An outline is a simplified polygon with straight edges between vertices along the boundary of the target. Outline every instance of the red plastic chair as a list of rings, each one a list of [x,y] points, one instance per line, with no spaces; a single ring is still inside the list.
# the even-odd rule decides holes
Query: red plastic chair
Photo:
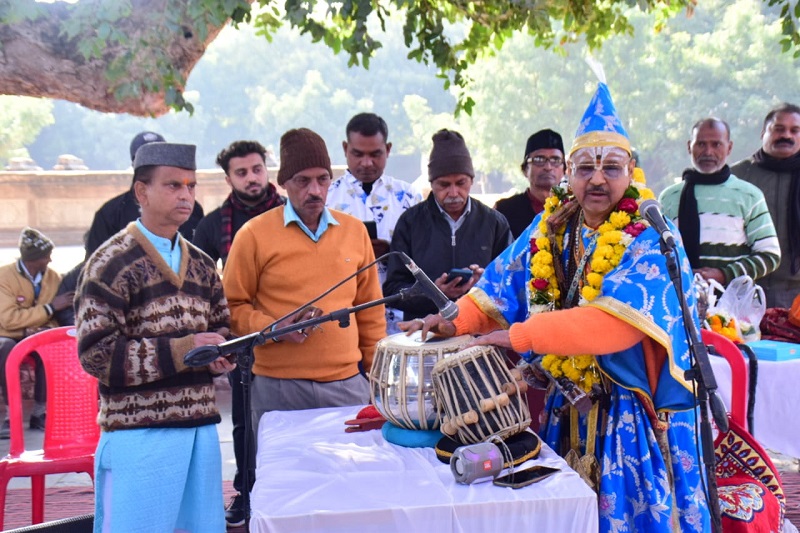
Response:
[[[731,405],[729,406],[731,418],[741,427],[747,427],[748,399],[748,366],[744,356],[736,344],[722,335],[706,329],[700,329],[703,343],[714,348],[716,354],[725,358],[731,369]]]
[[[67,326],[43,331],[22,340],[13,348],[7,359],[6,368],[10,422],[10,453],[0,463],[0,530],[3,526],[6,495],[9,480],[14,477],[31,477],[32,493],[32,524],[43,523],[44,516],[45,474],[85,472],[94,477],[94,455],[100,432],[97,422],[98,404],[98,381],[84,371],[79,361],[74,327]],[[19,366],[23,359],[34,350],[41,358],[45,369],[47,388],[47,411],[42,450],[25,450]]]

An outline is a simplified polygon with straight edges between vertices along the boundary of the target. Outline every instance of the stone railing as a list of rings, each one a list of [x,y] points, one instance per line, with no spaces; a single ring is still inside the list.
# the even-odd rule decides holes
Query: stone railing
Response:
[[[91,225],[95,213],[106,201],[128,189],[132,179],[132,171],[0,171],[0,247],[13,247],[17,245],[21,230],[26,226],[34,227],[53,239],[57,246],[82,245],[84,235]],[[230,192],[222,170],[197,170],[196,200],[209,212],[219,206]],[[269,173],[273,184],[277,175],[277,168],[270,168]],[[334,167],[333,172],[337,177],[344,172],[344,167]]]
[[[82,245],[85,232],[89,229],[96,211],[108,200],[130,188],[133,171],[0,171],[0,247],[17,247],[20,231],[26,226],[34,227],[53,239],[56,245],[65,246]],[[223,171],[218,170],[198,170],[196,197],[207,213],[219,206],[229,194],[230,189],[225,181]],[[475,196],[491,207],[501,195],[488,194]],[[344,173],[345,166],[332,166],[336,178]],[[269,175],[272,182],[276,184],[277,168],[269,168]],[[286,193],[280,188],[281,195]]]

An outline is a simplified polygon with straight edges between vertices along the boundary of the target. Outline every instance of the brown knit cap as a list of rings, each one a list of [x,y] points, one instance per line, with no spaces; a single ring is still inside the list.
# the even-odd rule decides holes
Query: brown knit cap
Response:
[[[474,178],[474,172],[470,153],[461,134],[454,130],[441,129],[432,136],[433,145],[428,162],[429,182],[439,177],[452,174],[465,174]]]
[[[326,168],[333,179],[329,155],[325,142],[317,133],[307,128],[291,129],[282,135],[280,142],[280,166],[277,178],[278,184],[282,185],[300,171],[311,168]]]
[[[20,256],[23,261],[33,261],[49,256],[54,247],[53,241],[37,230],[26,226],[22,231],[20,236],[19,243]]]

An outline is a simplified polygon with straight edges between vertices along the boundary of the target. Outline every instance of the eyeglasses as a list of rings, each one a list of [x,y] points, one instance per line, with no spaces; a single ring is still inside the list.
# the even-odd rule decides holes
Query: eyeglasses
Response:
[[[314,178],[307,176],[299,175],[294,176],[290,179],[297,186],[302,189],[309,187],[312,181],[316,181],[317,184],[322,188],[328,188],[332,180],[329,175],[321,176]]]
[[[551,166],[556,167],[562,166],[564,162],[564,158],[557,156],[548,157],[542,156],[533,156],[526,159],[526,163],[532,164],[537,167],[543,167],[549,162]]]
[[[601,171],[604,176],[607,180],[615,180],[627,176],[628,172],[628,165],[614,164],[610,163],[602,165],[595,165],[586,163],[584,164],[573,165],[573,175],[576,179],[583,180],[590,180],[596,171]]]

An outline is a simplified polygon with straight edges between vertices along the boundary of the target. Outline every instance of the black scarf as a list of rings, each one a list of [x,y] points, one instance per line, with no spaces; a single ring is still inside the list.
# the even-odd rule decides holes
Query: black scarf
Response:
[[[781,159],[770,156],[761,149],[752,156],[756,165],[763,169],[777,173],[790,173],[790,184],[788,214],[788,230],[790,270],[792,276],[800,272],[800,152],[789,158]]]
[[[696,185],[718,185],[724,183],[731,174],[729,166],[725,165],[722,169],[714,173],[708,174],[701,173],[694,169],[686,169],[683,173],[684,186],[681,193],[678,216],[679,227],[686,253],[692,268],[699,268],[700,242],[700,228],[699,213],[694,189]]]

